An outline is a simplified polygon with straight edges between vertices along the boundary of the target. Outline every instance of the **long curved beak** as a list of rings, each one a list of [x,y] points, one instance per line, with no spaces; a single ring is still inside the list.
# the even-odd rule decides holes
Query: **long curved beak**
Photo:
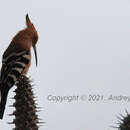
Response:
[[[35,57],[36,65],[37,67],[37,55],[36,46],[33,46]]]

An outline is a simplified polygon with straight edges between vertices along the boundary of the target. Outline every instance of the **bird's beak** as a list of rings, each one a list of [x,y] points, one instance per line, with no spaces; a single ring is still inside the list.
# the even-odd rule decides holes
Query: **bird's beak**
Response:
[[[37,65],[37,55],[36,46],[33,46],[35,57],[36,63],[36,67]]]

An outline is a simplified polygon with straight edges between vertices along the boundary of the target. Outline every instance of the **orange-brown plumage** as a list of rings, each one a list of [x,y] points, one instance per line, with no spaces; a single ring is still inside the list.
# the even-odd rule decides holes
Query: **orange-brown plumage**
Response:
[[[30,50],[32,46],[33,48],[36,44],[38,40],[38,34],[34,26],[31,22],[28,16],[28,13],[26,16],[26,23],[27,27],[23,30],[17,33],[15,37],[12,39],[12,43],[14,44],[18,44],[22,47],[28,50]]]

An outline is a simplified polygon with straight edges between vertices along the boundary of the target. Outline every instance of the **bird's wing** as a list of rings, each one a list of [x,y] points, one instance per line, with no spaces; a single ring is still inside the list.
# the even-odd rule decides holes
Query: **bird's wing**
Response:
[[[6,50],[3,56],[2,63],[2,65],[0,77],[0,100],[1,98],[0,105],[0,119],[4,118],[3,117],[4,112],[5,108],[5,106],[7,99],[8,92],[10,88],[14,85],[24,69],[27,63],[28,65],[29,61],[29,55],[30,55],[29,51],[26,50],[21,48],[22,47],[14,46],[13,45],[13,44],[9,46]]]
[[[29,53],[27,50],[23,49],[20,49],[22,48],[16,50],[16,48],[14,48],[11,46],[9,47],[8,47],[3,56],[2,65],[1,73],[0,78],[0,82],[6,84],[4,83],[8,84],[9,87],[12,87],[18,78],[20,76],[26,65],[26,63],[27,65],[29,61],[28,57]]]

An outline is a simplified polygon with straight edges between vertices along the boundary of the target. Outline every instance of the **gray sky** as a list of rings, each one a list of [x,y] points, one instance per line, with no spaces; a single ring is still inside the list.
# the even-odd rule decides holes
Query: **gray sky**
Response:
[[[12,38],[16,33],[16,32],[25,27],[25,17],[26,13],[29,13],[31,19],[39,32],[39,39],[37,47],[38,53],[38,66],[36,69],[34,58],[32,60],[32,65],[28,74],[34,81],[34,89],[39,105],[43,110],[39,113],[39,117],[43,119],[46,123],[39,130],[82,130],[113,130],[110,126],[114,125],[117,120],[116,115],[125,114],[125,108],[130,112],[130,102],[124,101],[112,101],[108,99],[111,94],[114,96],[130,96],[130,90],[130,0],[63,0],[28,0],[16,1],[18,0],[11,1],[3,0],[0,5],[0,14],[1,18],[0,23],[0,60],[3,53],[9,44]],[[15,126],[11,125],[8,125],[7,122],[12,121],[13,117],[6,115],[12,113],[13,109],[8,107],[14,101],[9,99],[8,101],[4,118],[0,123],[0,129],[4,130],[11,129]],[[95,98],[101,97],[99,101],[88,101],[89,95],[101,95]],[[72,95],[79,96],[77,101],[73,100],[68,103],[67,96],[74,96]],[[66,96],[63,101],[61,102],[53,100],[54,96]],[[11,89],[9,97],[15,96]],[[102,96],[104,100],[100,100]]]

